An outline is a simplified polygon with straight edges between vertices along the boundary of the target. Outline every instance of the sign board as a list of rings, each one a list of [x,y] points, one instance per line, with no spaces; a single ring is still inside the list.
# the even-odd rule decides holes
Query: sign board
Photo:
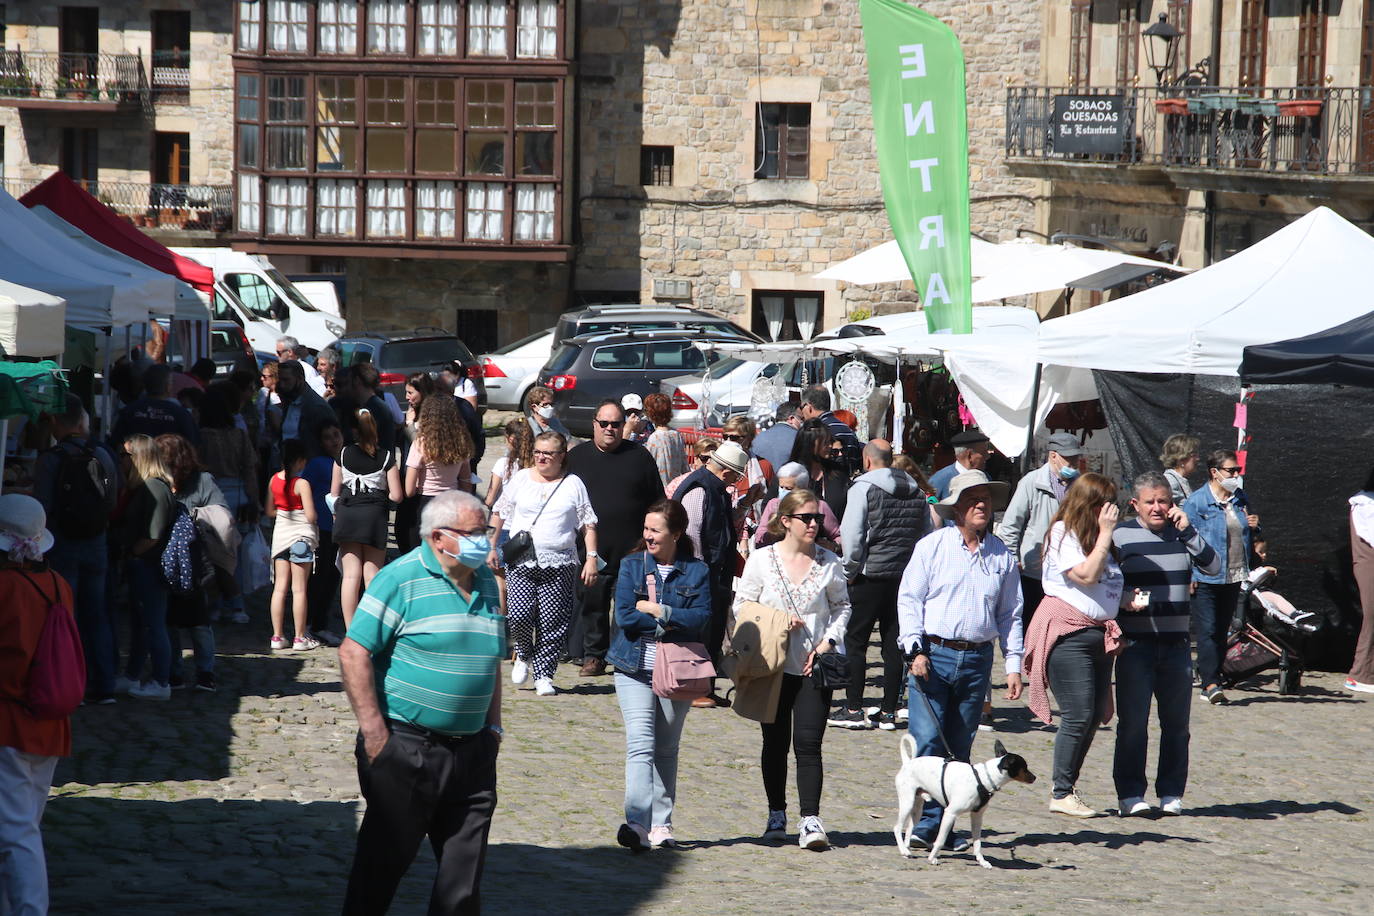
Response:
[[[1052,148],[1055,153],[1080,154],[1119,154],[1124,150],[1127,123],[1124,95],[1058,95],[1054,98],[1051,118]]]

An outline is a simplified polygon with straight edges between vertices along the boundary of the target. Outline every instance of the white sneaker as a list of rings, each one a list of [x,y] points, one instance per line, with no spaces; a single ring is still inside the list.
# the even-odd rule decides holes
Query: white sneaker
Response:
[[[130,688],[127,694],[131,697],[140,699],[166,701],[171,697],[171,689],[169,685],[160,685],[154,681],[148,681]]]
[[[1143,797],[1132,797],[1119,800],[1119,809],[1121,817],[1143,816],[1147,814],[1152,810],[1152,806],[1147,803]]]
[[[132,688],[139,686],[139,682],[121,674],[116,679],[114,686],[114,692],[117,694],[128,694]]]
[[[904,706],[897,708],[895,718],[898,723],[906,723],[909,719],[909,708]]]
[[[322,644],[310,635],[296,636],[292,644],[293,651],[310,651],[316,649]]]
[[[1049,808],[1051,812],[1082,818],[1098,817],[1098,812],[1085,804],[1078,795],[1076,791],[1062,798],[1052,798]]]
[[[290,648],[291,642],[285,637],[274,636],[270,639],[269,646],[272,651],[284,650]]]
[[[535,693],[539,696],[550,696],[555,695],[557,691],[553,684],[552,680],[548,678],[540,678],[535,680],[534,685]]]
[[[808,816],[802,818],[799,827],[799,847],[817,851],[829,849],[829,842],[821,821],[818,816]]]
[[[528,677],[528,666],[526,662],[520,658],[516,658],[512,667],[511,678],[512,683],[518,686],[524,684]]]
[[[1182,797],[1172,796],[1165,796],[1160,799],[1160,809],[1165,815],[1177,816],[1183,813]]]

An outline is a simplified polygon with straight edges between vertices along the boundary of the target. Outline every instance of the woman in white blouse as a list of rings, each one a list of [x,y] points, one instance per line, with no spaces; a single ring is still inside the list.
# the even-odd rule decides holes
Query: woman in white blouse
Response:
[[[499,543],[503,527],[512,538],[527,530],[533,539],[533,548],[514,565],[506,565],[508,629],[516,656],[512,676],[513,684],[523,685],[532,669],[536,694],[543,696],[554,695],[553,675],[567,635],[574,607],[576,582],[579,574],[575,535],[583,532],[588,556],[579,571],[584,584],[590,585],[597,575],[596,517],[581,479],[563,473],[566,440],[560,433],[548,432],[536,437],[533,451],[534,467],[515,473],[505,485],[491,515],[491,543]],[[487,558],[492,570],[501,569],[501,556],[495,547]]]
[[[1029,707],[1042,720],[1049,722],[1049,704],[1045,687],[1052,691],[1061,713],[1054,749],[1053,788],[1050,811],[1077,817],[1092,817],[1098,814],[1081,800],[1075,786],[1098,727],[1110,721],[1112,656],[1120,649],[1120,630],[1115,621],[1121,604],[1124,578],[1116,559],[1112,536],[1119,518],[1116,485],[1102,475],[1087,473],[1076,479],[1068,489],[1046,537],[1042,563],[1045,598],[1034,613],[1027,636],[1025,665],[1030,677]]]
[[[762,775],[769,808],[765,839],[786,839],[786,790],[789,744],[795,751],[800,814],[799,846],[816,850],[828,848],[828,841],[818,813],[823,780],[822,745],[833,691],[817,689],[810,676],[816,654],[843,650],[843,639],[850,614],[849,596],[841,562],[835,554],[815,544],[822,518],[817,496],[807,489],[795,489],[782,500],[770,526],[780,541],[750,555],[735,593],[735,611],[748,602],[757,602],[782,611],[792,617],[782,685],[774,722],[762,724]]]

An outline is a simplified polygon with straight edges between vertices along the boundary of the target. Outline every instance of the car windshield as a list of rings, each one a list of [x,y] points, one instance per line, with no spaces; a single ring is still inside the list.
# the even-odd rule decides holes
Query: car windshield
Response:
[[[402,368],[424,368],[439,367],[455,360],[466,363],[474,362],[474,358],[468,349],[457,338],[444,337],[387,342],[382,347],[379,368],[384,367],[387,372]]]
[[[564,372],[574,364],[581,350],[580,346],[564,344],[558,349],[545,364],[544,371],[557,374]]]
[[[288,297],[293,305],[305,311],[314,312],[318,310],[290,281],[275,268],[267,268],[265,273]]]
[[[707,377],[711,379],[719,379],[729,374],[744,363],[743,360],[733,357],[724,357],[714,364],[707,373]]]

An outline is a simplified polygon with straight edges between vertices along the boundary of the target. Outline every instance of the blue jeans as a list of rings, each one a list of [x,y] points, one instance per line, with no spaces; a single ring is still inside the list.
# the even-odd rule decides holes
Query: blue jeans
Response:
[[[673,701],[653,694],[650,672],[627,674],[617,671],[614,678],[616,692],[625,726],[626,748],[625,778],[626,782],[624,807],[626,822],[646,828],[671,825],[677,774],[679,741],[686,717],[691,707],[690,701]]]
[[[246,492],[242,481],[237,478],[215,477],[216,482],[225,498],[229,510],[241,534],[246,534],[248,525],[237,524],[242,507],[247,501]],[[230,597],[220,597],[220,608],[231,611],[242,610],[243,606],[241,572],[236,568],[235,577],[240,587],[240,594]]]
[[[159,685],[168,685],[170,676],[171,651],[167,625],[168,590],[158,561],[133,558],[129,565],[131,603],[136,612],[135,625],[136,634],[131,647],[127,673],[130,679],[139,680],[145,651],[151,660],[151,679]],[[141,634],[142,642],[136,637]]]
[[[1197,647],[1197,667],[1202,687],[1206,688],[1219,683],[1221,665],[1225,657],[1228,630],[1237,610],[1241,584],[1237,583],[1218,585],[1198,582],[1192,599],[1191,608]]]
[[[946,756],[945,743],[956,759],[967,762],[980,720],[984,699],[990,686],[993,649],[990,643],[978,650],[960,651],[932,644],[930,648],[930,676],[923,681],[908,673],[909,713],[908,728],[916,743],[918,756]],[[932,801],[926,801],[915,833],[927,842],[934,841],[944,808]],[[921,694],[928,699],[936,718],[932,719]]]
[[[169,629],[169,637],[172,653],[172,664],[179,673],[181,661],[181,632],[189,632],[193,652],[196,674],[213,673],[216,653],[216,643],[213,628],[208,625],[190,627],[174,628]]]
[[[1155,700],[1160,726],[1160,746],[1155,788],[1160,797],[1183,795],[1186,787],[1189,758],[1189,726],[1191,702],[1191,661],[1186,634],[1175,638],[1148,638],[1128,641],[1126,648],[1116,659],[1116,710],[1118,718],[1113,768],[1113,776],[1118,798],[1144,797],[1147,788],[1146,765],[1151,698]]]
[[[47,559],[53,570],[67,581],[71,588],[75,605],[73,609],[85,652],[89,692],[95,695],[113,694],[117,664],[115,628],[106,594],[108,563],[106,535],[102,533],[94,538],[75,540],[58,537]]]
[[[1088,627],[1069,633],[1057,641],[1046,658],[1045,671],[1049,687],[1059,708],[1060,718],[1054,744],[1053,798],[1064,798],[1073,791],[1085,760],[1110,701],[1112,660],[1106,653],[1103,629]]]

